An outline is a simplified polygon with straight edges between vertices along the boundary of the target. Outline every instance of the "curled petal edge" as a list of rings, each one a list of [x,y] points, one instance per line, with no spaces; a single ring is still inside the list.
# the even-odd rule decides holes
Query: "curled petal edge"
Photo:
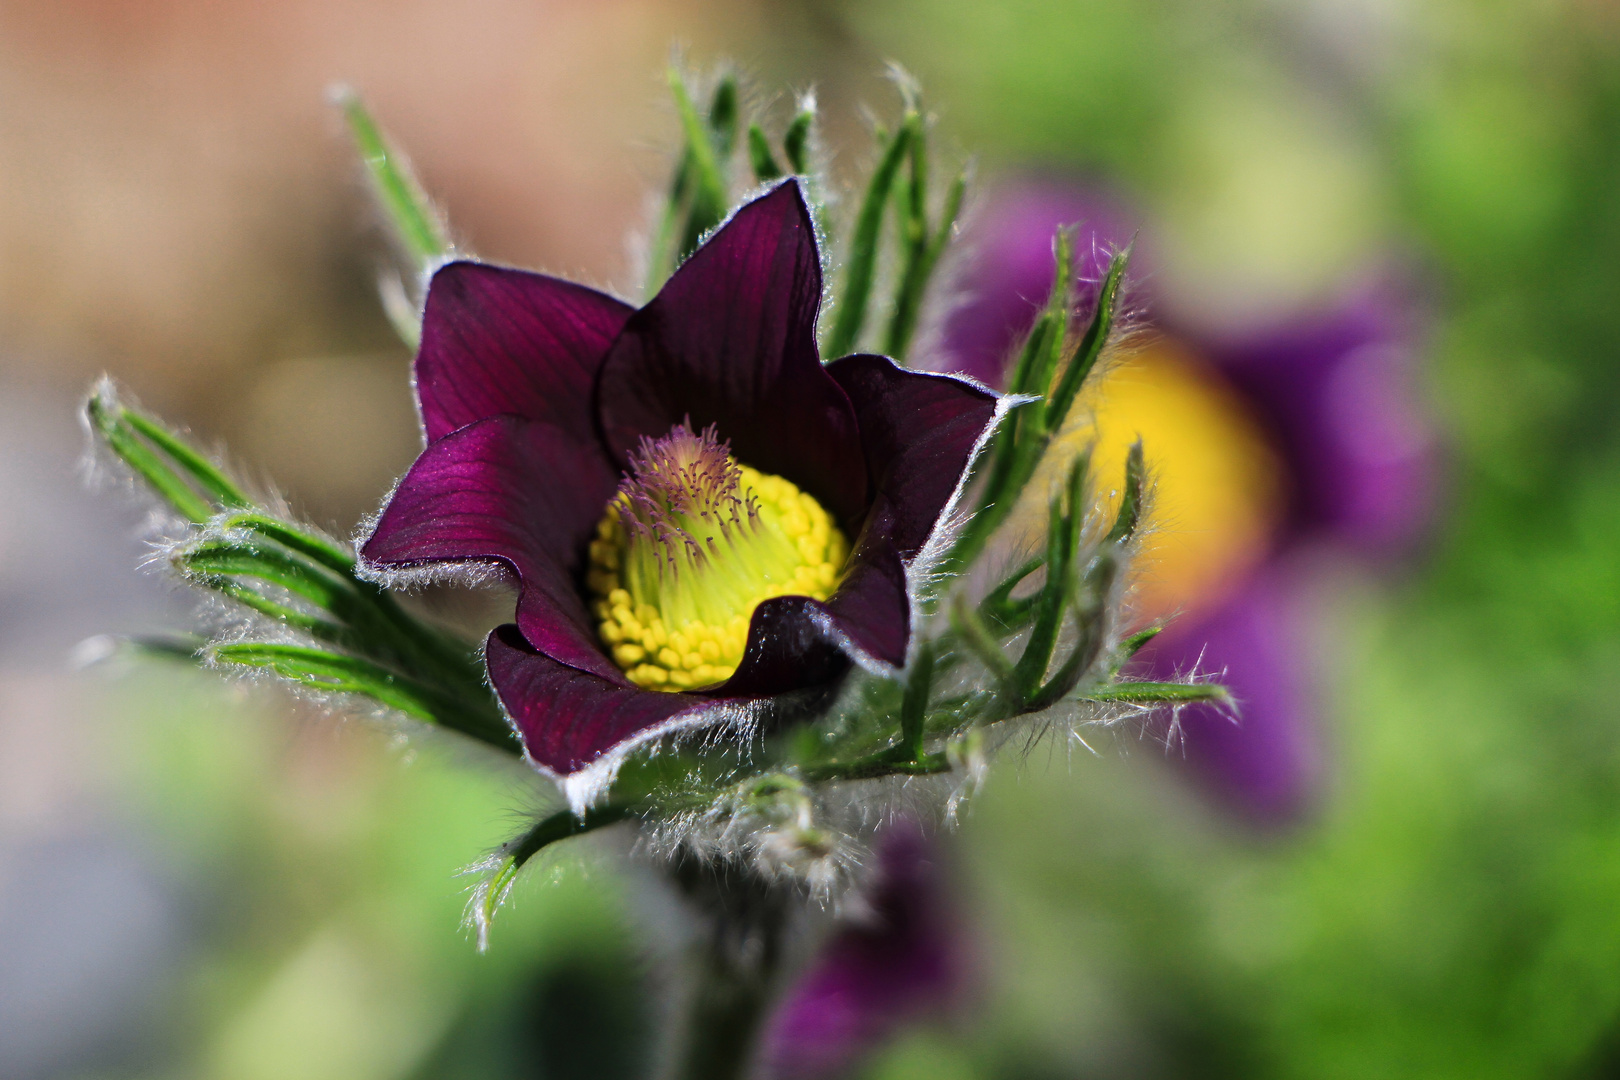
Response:
[[[557,784],[575,815],[582,815],[608,793],[625,761],[638,750],[666,737],[706,734],[710,737],[728,732],[746,740],[754,734],[779,698],[705,698],[687,694],[671,694],[625,686],[563,664],[527,645],[514,624],[507,624],[490,633],[485,646],[491,681],[504,716],[524,743],[524,759],[531,767]],[[510,683],[516,664],[530,668],[521,675],[548,681],[554,694],[572,682],[576,693],[617,697],[621,701],[657,706],[667,699],[672,708],[661,717],[606,747],[576,769],[564,769],[535,757],[524,732],[525,720],[514,714],[500,688]]]

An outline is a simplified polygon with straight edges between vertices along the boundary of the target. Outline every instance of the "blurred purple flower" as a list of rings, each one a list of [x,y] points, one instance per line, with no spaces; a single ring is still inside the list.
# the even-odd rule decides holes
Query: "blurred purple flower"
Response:
[[[1436,465],[1428,419],[1412,387],[1419,325],[1411,298],[1386,283],[1349,293],[1327,308],[1221,334],[1163,317],[1138,281],[1132,287],[1132,301],[1148,308],[1165,340],[1233,392],[1281,465],[1283,507],[1266,546],[1200,605],[1196,597],[1140,657],[1147,677],[1166,678],[1195,669],[1220,675],[1242,705],[1239,725],[1210,705],[1187,708],[1180,716],[1187,765],[1222,801],[1260,822],[1285,822],[1309,809],[1321,778],[1316,692],[1305,649],[1309,636],[1299,616],[1297,554],[1321,544],[1376,557],[1400,554],[1421,534],[1431,513]],[[999,386],[1010,349],[1029,325],[1052,280],[1051,245],[1055,227],[1078,223],[1077,272],[1083,281],[1099,280],[1109,253],[1131,241],[1135,223],[1117,201],[1095,191],[1056,182],[1026,182],[1000,192],[973,228],[978,244],[966,281],[967,300],[946,323],[943,369],[960,371]]]
[[[599,292],[552,277],[470,262],[453,262],[436,272],[428,293],[415,379],[428,445],[390,498],[361,554],[381,574],[479,562],[504,568],[519,587],[515,624],[499,627],[487,641],[488,674],[534,765],[559,776],[578,774],[661,732],[735,716],[739,705],[834,680],[854,655],[879,664],[902,665],[910,633],[906,567],[932,531],[994,409],[993,397],[957,379],[902,370],[882,356],[853,356],[822,366],[814,337],[823,284],[813,227],[797,183],[790,180],[743,207],[639,311]],[[736,606],[734,671],[683,638],[686,659],[635,620],[658,595],[618,602],[586,572],[631,576],[605,538],[618,521],[652,552],[653,584],[708,602],[719,576],[678,582],[664,567],[684,558],[695,575],[739,574],[725,545],[758,542],[794,558],[794,537],[766,536],[751,481],[813,500],[813,513],[856,543],[841,576],[818,600],[783,587],[755,607]],[[634,666],[643,646],[609,635],[613,618],[674,657],[651,674]],[[696,672],[723,671],[723,680],[678,693],[642,688]],[[724,509],[712,536],[683,532],[714,507]]]
[[[771,1022],[764,1043],[765,1075],[775,1080],[807,1080],[843,1076],[867,1054],[905,1025],[948,1016],[969,983],[971,960],[963,931],[949,905],[950,889],[931,840],[914,821],[902,820],[880,832],[875,870],[843,922],[803,976],[793,985]]]

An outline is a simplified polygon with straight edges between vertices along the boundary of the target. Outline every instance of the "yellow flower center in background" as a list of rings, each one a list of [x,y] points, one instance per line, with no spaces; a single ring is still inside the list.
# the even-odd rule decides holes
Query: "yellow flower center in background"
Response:
[[[1088,387],[1062,440],[1076,449],[1094,442],[1091,473],[1098,504],[1110,518],[1119,504],[1125,460],[1130,446],[1140,436],[1151,483],[1151,499],[1131,577],[1133,607],[1141,617],[1156,618],[1213,605],[1264,556],[1283,510],[1284,469],[1271,443],[1233,389],[1218,374],[1173,340],[1161,339],[1116,364]],[[1046,492],[1051,481],[1037,482],[1033,490]]]
[[[742,660],[752,613],[762,601],[787,594],[826,600],[838,586],[849,554],[849,543],[822,505],[788,480],[736,463],[712,428],[696,435],[683,423],[660,441],[645,440],[628,476],[606,510],[590,546],[587,579],[602,640],[630,681],[644,688],[671,691],[699,689],[724,683]]]

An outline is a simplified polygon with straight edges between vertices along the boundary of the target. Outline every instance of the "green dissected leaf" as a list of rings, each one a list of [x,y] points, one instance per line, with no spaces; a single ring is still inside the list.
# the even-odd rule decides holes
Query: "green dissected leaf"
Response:
[[[1117,253],[1111,261],[1092,318],[1056,384],[1047,392],[1063,343],[1068,317],[1068,283],[1073,249],[1061,230],[1055,247],[1056,267],[1054,286],[1047,305],[1027,336],[1010,383],[1013,392],[1043,395],[1039,400],[1011,409],[1003,419],[983,463],[975,470],[987,475],[979,489],[978,511],[969,521],[940,567],[945,574],[957,573],[976,558],[997,528],[1005,521],[1062,426],[1085,378],[1095,367],[1113,329],[1129,251]]]
[[[1023,629],[1033,614],[1036,597],[1031,596],[1013,600],[1010,593],[1021,583],[1045,565],[1045,555],[1032,557],[1006,578],[981,601],[979,611],[981,618],[988,624],[993,625],[1009,635]]]
[[[315,561],[330,570],[351,577],[356,569],[356,560],[345,549],[334,543],[291,524],[257,511],[230,515],[218,521],[219,528],[227,532],[241,530],[250,531],[271,540]]]
[[[379,665],[363,659],[308,646],[259,642],[218,644],[209,650],[211,657],[223,663],[270,669],[288,679],[316,689],[361,694],[421,720],[433,723],[438,712],[430,702],[431,694],[419,685]]]
[[[158,421],[139,412],[125,408],[121,410],[123,418],[133,430],[145,438],[164,454],[207,496],[221,506],[227,508],[245,508],[251,505],[249,500],[217,466]]]

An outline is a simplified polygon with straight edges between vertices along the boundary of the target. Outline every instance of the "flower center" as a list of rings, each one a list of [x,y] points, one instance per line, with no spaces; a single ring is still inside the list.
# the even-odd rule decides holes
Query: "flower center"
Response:
[[[789,481],[737,463],[712,426],[697,434],[684,422],[658,440],[643,438],[630,470],[599,523],[591,545],[587,579],[602,640],[630,681],[644,688],[675,691],[715,686],[729,678],[742,659],[752,613],[762,601],[784,595],[805,595],[823,601],[837,588],[849,551],[848,542],[821,504]]]

